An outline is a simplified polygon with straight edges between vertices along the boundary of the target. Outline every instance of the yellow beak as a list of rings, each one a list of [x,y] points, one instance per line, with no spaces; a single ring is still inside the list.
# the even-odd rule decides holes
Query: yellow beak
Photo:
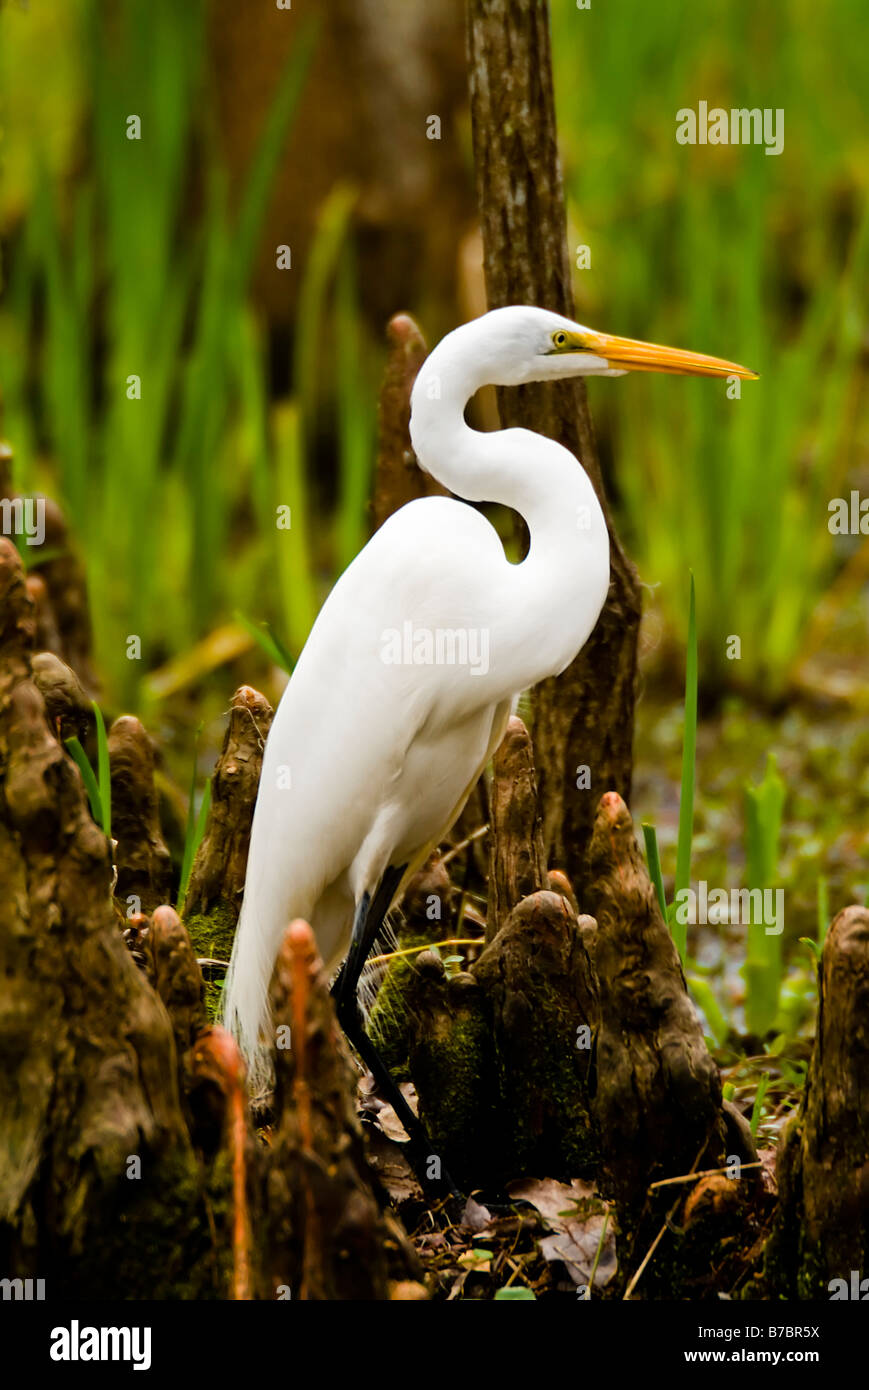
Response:
[[[648,371],[718,377],[734,376],[746,379],[757,379],[758,374],[740,364],[699,353],[595,332],[586,332],[573,349],[592,353],[607,360],[614,368],[629,371]]]

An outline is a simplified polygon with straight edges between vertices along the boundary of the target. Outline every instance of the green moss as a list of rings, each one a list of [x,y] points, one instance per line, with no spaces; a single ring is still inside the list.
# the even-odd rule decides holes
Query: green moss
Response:
[[[190,1300],[227,1297],[228,1279],[226,1264],[212,1240],[203,1174],[192,1150],[184,1143],[168,1151],[142,1153],[142,1179],[119,1177],[110,1185],[91,1190],[87,1199],[100,1212],[89,1220],[87,1248],[65,1252],[55,1273],[55,1292],[60,1296],[73,1296],[76,1290],[86,1288],[92,1298],[171,1299]],[[229,1177],[209,1183],[208,1200],[212,1209],[221,1187],[229,1194]],[[218,1248],[228,1243],[220,1239],[221,1225],[217,1222]]]
[[[398,1082],[410,1080],[409,1062],[408,995],[414,980],[414,957],[397,957],[390,963],[369,1014],[367,1032],[390,1071]],[[401,949],[433,945],[431,938],[421,933],[402,933],[400,940]]]
[[[550,984],[535,981],[535,1000],[539,1006],[527,1026],[528,1040],[524,1063],[515,1058],[499,1059],[500,1081],[505,1110],[510,1116],[510,1142],[514,1163],[532,1172],[542,1161],[548,1171],[558,1170],[570,1176],[592,1176],[598,1162],[598,1146],[591,1117],[585,1070],[588,1054],[578,1051],[560,996]]]
[[[829,1299],[828,1283],[829,1279],[823,1248],[808,1239],[803,1225],[804,1217],[801,1196],[796,1205],[791,1204],[786,1193],[780,1194],[780,1201],[770,1238],[765,1246],[762,1271],[746,1290],[744,1297],[756,1297],[809,1300]]]
[[[197,957],[214,959],[229,962],[237,924],[237,911],[228,903],[221,898],[209,914],[195,914],[185,919],[185,924]],[[223,980],[207,979],[205,987],[205,1005],[209,1022],[214,1022],[219,1014],[223,990]]]
[[[413,1076],[420,1099],[420,1117],[438,1150],[443,1153],[447,1165],[454,1178],[466,1185],[481,1181],[490,1171],[492,1163],[497,1157],[498,1133],[495,1107],[496,1089],[494,1077],[490,1028],[476,991],[466,1006],[451,1000],[452,1009],[437,1016],[434,1028],[425,1031],[417,1041],[413,1056]]]

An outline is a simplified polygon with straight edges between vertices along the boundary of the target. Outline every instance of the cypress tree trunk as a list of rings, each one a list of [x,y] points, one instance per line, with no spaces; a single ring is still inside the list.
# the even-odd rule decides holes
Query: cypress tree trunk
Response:
[[[213,1291],[210,1241],[201,1219],[202,1188],[200,1172],[184,1120],[172,1023],[163,1004],[144,979],[124,945],[111,901],[111,862],[108,841],[89,815],[80,773],[53,736],[42,696],[30,676],[30,653],[36,620],[17,552],[9,541],[0,537],[0,883],[0,1053],[0,1268],[22,1277],[45,1277],[49,1298],[86,1291],[88,1296],[202,1297]]]
[[[826,938],[819,973],[819,1007],[817,1033],[799,1111],[784,1132],[778,1155],[779,1206],[772,1237],[765,1253],[765,1295],[804,1299],[865,1299],[869,1286],[861,1283],[869,1273],[869,1105],[869,909],[852,904],[837,915]]]
[[[468,0],[469,67],[474,149],[488,301],[491,308],[517,303],[534,304],[573,317],[563,186],[557,144],[547,0]],[[566,870],[579,892],[586,877],[586,855],[600,794],[611,789],[630,799],[637,643],[641,606],[637,573],[623,551],[608,517],[611,545],[611,584],[605,609],[586,647],[562,675],[541,684],[536,694],[533,734],[537,761],[545,844],[549,862]],[[584,384],[580,380],[535,384],[497,392],[502,425],[521,425],[560,441],[582,460],[607,515],[606,499]],[[590,768],[590,788],[578,790],[576,769],[584,764]]]

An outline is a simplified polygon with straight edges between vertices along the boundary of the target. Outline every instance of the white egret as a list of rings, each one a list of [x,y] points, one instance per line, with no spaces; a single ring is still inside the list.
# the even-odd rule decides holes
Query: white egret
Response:
[[[740,378],[756,375],[733,362],[594,332],[548,310],[519,306],[496,309],[448,334],[424,362],[412,391],[411,437],[420,465],[460,499],[435,497],[411,501],[388,519],[344,572],[320,612],[280,703],[267,741],[253,824],[243,903],[225,990],[224,1020],[238,1038],[256,1087],[268,1076],[268,986],[284,927],[299,916],[312,924],[323,960],[335,966],[350,948],[334,987],[339,1020],[408,1131],[415,1157],[425,1164],[426,1138],[366,1035],[357,998],[359,976],[385,915],[405,884],[452,825],[500,740],[519,693],[566,668],[587,641],[603,607],[609,584],[609,543],[605,519],[591,482],[577,459],[560,443],[520,428],[481,434],[463,416],[468,399],[484,384],[509,385],[581,375],[617,376],[634,369]],[[509,563],[494,527],[469,502],[503,503],[525,518],[531,545],[522,563]]]

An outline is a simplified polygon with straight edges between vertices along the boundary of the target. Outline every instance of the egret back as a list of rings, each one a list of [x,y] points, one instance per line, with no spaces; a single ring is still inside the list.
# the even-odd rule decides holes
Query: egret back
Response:
[[[314,926],[318,949],[327,965],[338,964],[347,945],[356,900],[374,888],[388,865],[410,862],[441,837],[488,749],[493,709],[492,672],[445,664],[417,664],[405,630],[411,614],[414,634],[440,626],[451,633],[492,625],[496,567],[506,565],[498,537],[487,521],[466,505],[447,499],[425,499],[407,505],[386,523],[345,572],[324,604],[277,710],[267,741],[253,822],[243,903],[224,992],[223,1021],[241,1043],[255,1088],[268,1080],[269,1067],[261,1033],[268,1020],[268,987],[282,933],[293,918],[302,917]]]

